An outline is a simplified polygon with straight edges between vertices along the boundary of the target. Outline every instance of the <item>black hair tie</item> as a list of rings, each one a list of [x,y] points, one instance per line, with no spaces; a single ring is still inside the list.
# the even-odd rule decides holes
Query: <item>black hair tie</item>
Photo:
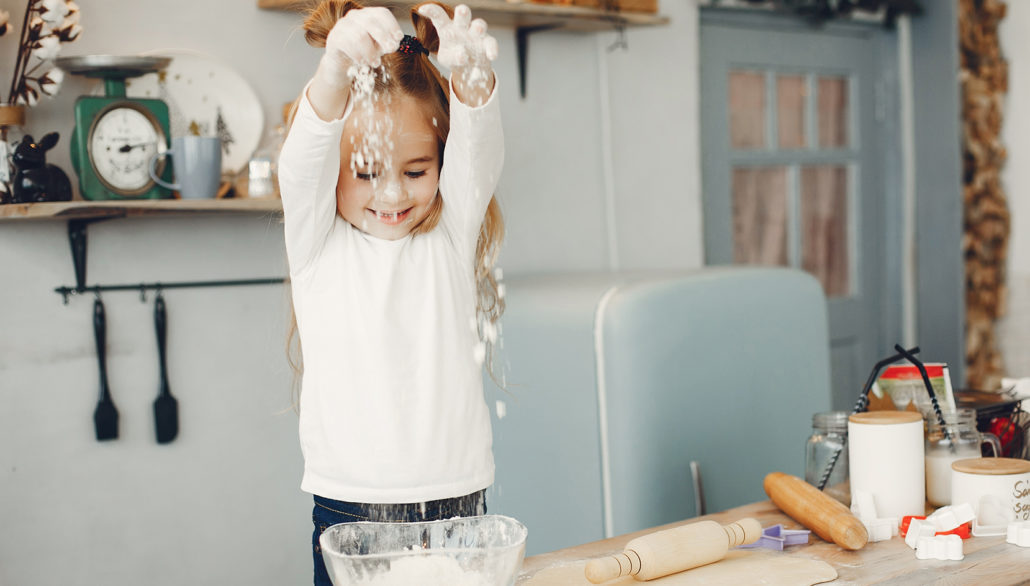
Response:
[[[428,55],[429,51],[425,48],[417,38],[406,34],[401,41],[397,52],[404,54],[420,54]]]

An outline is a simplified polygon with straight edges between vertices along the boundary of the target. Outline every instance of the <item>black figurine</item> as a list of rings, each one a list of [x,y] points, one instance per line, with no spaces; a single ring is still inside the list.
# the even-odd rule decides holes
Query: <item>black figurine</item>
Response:
[[[55,165],[46,163],[46,152],[57,144],[60,135],[56,132],[45,134],[38,143],[29,135],[25,135],[15,148],[12,159],[17,170],[12,183],[13,203],[55,202],[72,200],[71,182],[65,172]]]

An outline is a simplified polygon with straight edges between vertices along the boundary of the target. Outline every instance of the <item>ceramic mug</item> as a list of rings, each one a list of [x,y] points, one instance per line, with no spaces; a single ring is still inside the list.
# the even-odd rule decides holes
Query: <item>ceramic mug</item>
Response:
[[[221,139],[217,137],[185,136],[173,139],[171,149],[163,153],[158,153],[151,158],[149,166],[150,177],[158,184],[168,189],[178,191],[183,199],[208,199],[216,196],[221,180],[222,154]],[[158,176],[156,166],[159,159],[171,155],[176,183],[168,183]]]
[[[1008,523],[1030,521],[1030,461],[1010,458],[972,458],[952,462],[951,495],[952,505],[967,503],[974,509],[978,526],[986,530],[983,534],[1004,534]]]

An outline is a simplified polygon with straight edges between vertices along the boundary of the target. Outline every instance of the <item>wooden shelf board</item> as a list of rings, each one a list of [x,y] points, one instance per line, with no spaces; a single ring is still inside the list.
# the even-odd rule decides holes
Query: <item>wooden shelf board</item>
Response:
[[[516,28],[547,26],[552,27],[557,26],[567,30],[585,31],[611,30],[615,25],[636,26],[652,26],[669,24],[669,18],[651,13],[622,11],[614,12],[585,7],[535,3],[524,0],[463,0],[464,4],[468,5],[474,16],[484,18],[491,26],[508,26]],[[258,0],[258,7],[269,10],[302,11],[311,6],[311,0]],[[369,0],[367,4],[385,6],[396,11],[406,11],[418,3],[404,0]]]
[[[281,200],[277,198],[255,198],[253,199],[162,200],[89,201],[83,200],[64,202],[0,205],[0,222],[30,220],[67,220],[71,219],[140,216],[237,213],[282,213]]]

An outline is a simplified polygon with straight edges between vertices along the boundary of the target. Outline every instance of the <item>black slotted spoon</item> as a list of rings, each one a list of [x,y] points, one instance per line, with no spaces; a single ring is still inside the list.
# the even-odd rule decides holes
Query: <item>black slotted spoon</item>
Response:
[[[168,381],[166,359],[166,345],[167,323],[166,307],[162,294],[158,292],[155,302],[155,327],[159,352],[160,374],[160,387],[159,394],[153,404],[155,420],[156,439],[159,444],[169,443],[176,438],[178,431],[178,418],[177,401],[171,393]]]

